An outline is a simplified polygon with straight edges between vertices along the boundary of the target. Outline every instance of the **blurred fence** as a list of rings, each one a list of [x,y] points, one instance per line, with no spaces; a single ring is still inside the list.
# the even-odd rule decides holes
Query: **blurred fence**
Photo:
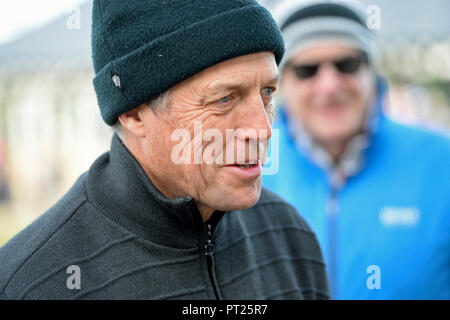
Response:
[[[33,69],[27,68],[21,69],[4,67],[0,68],[0,144],[4,145],[3,161],[0,161],[1,185],[8,190],[9,197],[0,197],[0,222],[4,219],[10,221],[9,225],[0,224],[0,240],[15,233],[47,209],[68,190],[78,176],[89,168],[92,163],[102,152],[107,151],[112,132],[103,122],[98,111],[96,98],[92,85],[93,72],[88,68],[74,68],[65,64],[45,68],[40,66]]]
[[[413,42],[404,38],[399,38],[381,42],[383,72],[390,84],[390,102],[387,112],[398,121],[430,127],[439,130],[448,130],[450,126],[450,36],[447,40],[435,41],[428,39],[423,39]]]

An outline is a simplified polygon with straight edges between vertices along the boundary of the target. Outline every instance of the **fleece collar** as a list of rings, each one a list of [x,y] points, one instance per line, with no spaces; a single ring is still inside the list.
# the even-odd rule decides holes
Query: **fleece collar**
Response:
[[[110,151],[98,158],[89,170],[86,182],[86,187],[88,199],[98,210],[128,230],[140,237],[165,246],[182,248],[198,246],[204,228],[204,224],[195,202],[191,197],[185,198],[168,199],[154,186],[138,162],[115,133],[112,140]]]

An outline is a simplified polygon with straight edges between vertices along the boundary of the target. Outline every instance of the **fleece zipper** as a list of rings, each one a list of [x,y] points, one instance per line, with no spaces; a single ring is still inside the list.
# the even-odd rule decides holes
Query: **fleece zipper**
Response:
[[[339,276],[339,247],[338,243],[339,236],[338,232],[339,210],[340,212],[339,203],[339,195],[346,181],[345,177],[340,170],[334,168],[330,177],[329,184],[329,192],[326,207],[326,213],[328,225],[328,265],[331,299],[339,299],[338,292],[339,284],[338,274]]]
[[[207,263],[209,276],[211,281],[215,296],[217,300],[223,300],[223,299],[221,295],[215,271],[215,267],[214,246],[212,236],[212,227],[210,223],[206,223],[207,233],[205,248],[205,255],[207,258]]]
[[[338,188],[332,186],[328,197],[327,206],[328,234],[328,255],[330,286],[330,291],[332,299],[337,299],[338,275],[338,237],[337,233],[338,213],[339,210],[338,205]]]

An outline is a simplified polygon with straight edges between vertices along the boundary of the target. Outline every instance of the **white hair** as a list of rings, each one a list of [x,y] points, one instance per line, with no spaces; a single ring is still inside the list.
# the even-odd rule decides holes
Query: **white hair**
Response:
[[[168,109],[170,100],[170,89],[169,89],[155,97],[146,103],[149,108],[153,110],[153,112],[167,113]],[[117,120],[115,124],[111,127],[113,131],[117,134],[119,138],[123,141],[123,128],[119,120]]]

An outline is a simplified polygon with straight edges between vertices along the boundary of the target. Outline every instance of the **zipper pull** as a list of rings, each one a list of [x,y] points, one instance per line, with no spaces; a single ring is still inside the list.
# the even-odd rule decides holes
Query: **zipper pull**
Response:
[[[213,256],[214,254],[212,238],[211,225],[209,224],[207,224],[207,230],[208,228],[207,235],[207,242],[205,246],[206,251],[205,254],[207,256]]]

